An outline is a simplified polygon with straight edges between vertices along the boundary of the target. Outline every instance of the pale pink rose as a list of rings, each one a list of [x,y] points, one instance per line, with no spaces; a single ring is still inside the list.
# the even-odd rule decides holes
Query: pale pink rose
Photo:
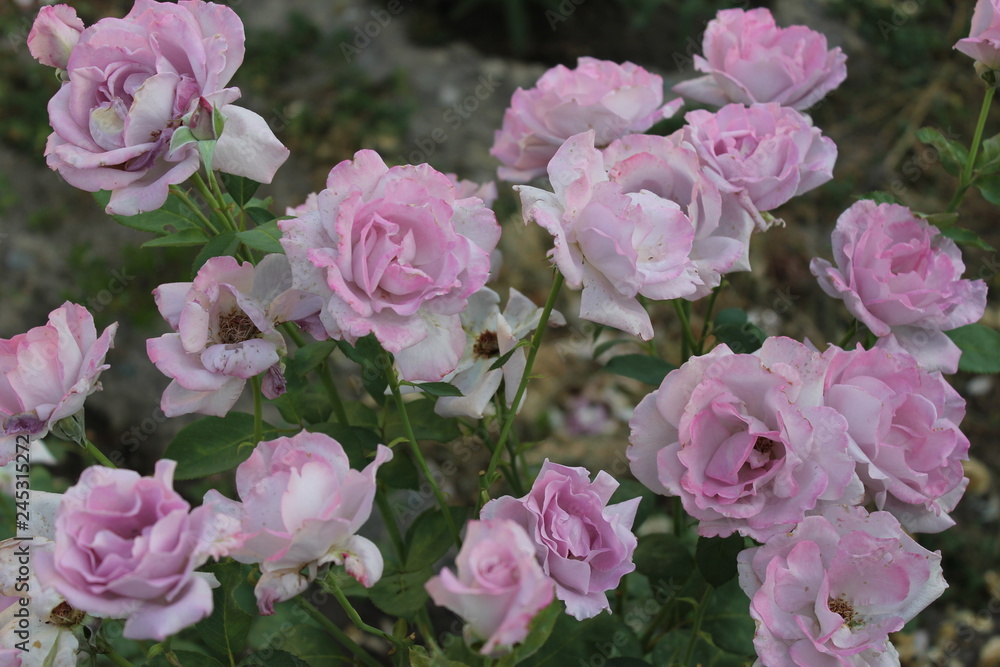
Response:
[[[572,136],[591,129],[595,131],[598,148],[606,146],[616,139],[629,134],[644,132],[660,120],[671,117],[684,102],[679,98],[663,105],[664,90],[662,78],[630,62],[622,64],[581,56],[576,68],[571,70],[562,65],[551,68],[539,80],[534,88],[515,90],[510,106],[505,113],[502,128],[495,133],[494,146],[489,151],[505,165],[498,169],[499,177],[510,182],[523,183],[546,173],[546,166],[561,145]]]
[[[749,199],[749,211],[759,217],[758,211],[769,211],[806,192],[832,179],[837,153],[836,145],[816,128],[809,117],[793,109],[773,103],[745,106],[740,104],[727,105],[714,113],[703,110],[692,111],[685,115],[684,139],[695,148],[705,168],[705,172],[723,192],[734,192]]]
[[[34,537],[26,540],[12,538],[0,542],[0,646],[16,646],[20,644],[29,648],[27,652],[16,651],[7,655],[0,649],[0,665],[28,667],[72,667],[77,664],[78,641],[73,632],[73,627],[83,621],[86,613],[72,608],[58,592],[44,579],[40,579],[30,562],[42,552],[51,553],[53,543],[45,537]],[[30,570],[26,578],[21,569],[27,561]],[[17,656],[22,662],[8,662],[10,655]],[[32,515],[36,511],[32,505]]]
[[[60,69],[66,69],[70,55],[85,27],[81,19],[77,15],[75,9],[68,5],[61,4],[41,8],[28,35],[27,42],[30,54],[42,64]]]
[[[464,199],[470,197],[475,197],[481,199],[486,207],[490,209],[498,196],[497,184],[493,181],[489,181],[481,184],[468,179],[459,179],[455,173],[448,173],[444,175],[456,186],[456,199]]]
[[[485,642],[480,650],[481,655],[496,657],[504,654],[527,637],[531,620],[553,601],[554,593],[553,584],[536,560],[536,548],[523,528],[513,521],[495,519],[469,522],[465,539],[456,560],[457,576],[446,568],[424,584],[435,604],[449,609],[466,621],[464,634],[468,643]]]
[[[758,8],[747,11],[740,9],[722,9],[708,25],[703,38],[703,56],[694,56],[694,68],[706,75],[674,86],[673,91],[694,100],[718,106],[733,102],[745,104],[775,102],[783,106],[801,110],[810,108],[846,79],[846,56],[839,47],[828,50],[826,37],[804,26],[777,27],[769,9]]]
[[[852,667],[897,667],[900,660],[887,635],[898,631],[947,588],[942,573],[940,552],[928,552],[904,532],[894,517],[886,512],[867,513],[862,507],[831,507],[822,515],[807,517],[789,533],[776,535],[763,546],[745,550],[738,555],[739,583],[750,599],[750,613],[758,625],[753,644],[764,667],[814,667],[821,665]]]
[[[814,258],[809,266],[824,291],[831,296],[843,300],[847,310],[877,336],[895,335],[898,342],[926,369],[952,373],[956,372],[961,350],[942,332],[978,321],[985,311],[987,287],[984,281],[961,279],[965,268],[959,247],[927,221],[916,216],[904,206],[861,200],[845,211],[838,219],[832,238],[835,267],[825,260]]]
[[[109,368],[104,359],[113,342],[118,323],[110,324],[98,338],[92,315],[84,307],[67,302],[49,314],[48,323],[6,340],[0,339],[0,459],[0,465],[10,462],[16,454],[16,441],[19,437],[42,438],[63,418],[72,417],[82,410],[86,399],[90,394],[101,389],[99,378],[101,372]]]
[[[970,33],[969,37],[961,39],[953,46],[956,49],[992,70],[1000,69],[1000,0],[978,0],[973,14]]]
[[[910,355],[877,348],[866,351],[859,345],[856,350],[844,351],[833,347],[825,382],[824,402],[847,418],[853,453],[858,462],[858,472],[877,508],[891,511],[909,532],[939,532],[955,524],[948,514],[961,498],[967,483],[961,461],[968,459],[969,441],[959,428],[965,413],[965,401],[947,382],[940,373],[922,370]]]
[[[547,166],[554,193],[528,186],[518,186],[525,220],[536,222],[554,236],[554,246],[549,254],[571,289],[583,288],[580,317],[650,339],[653,334],[652,323],[638,297],[660,300],[679,298],[696,299],[708,294],[726,272],[749,269],[747,243],[755,225],[734,194],[724,194],[702,173],[695,149],[676,137],[633,135],[615,141],[602,152],[595,147],[595,132],[588,131],[567,139]]]
[[[445,417],[463,416],[479,419],[495,411],[492,401],[502,381],[505,389],[504,396],[507,406],[511,406],[525,368],[526,356],[524,349],[516,349],[500,369],[490,370],[498,358],[510,352],[538,326],[542,310],[514,288],[510,288],[508,302],[502,313],[499,307],[500,295],[485,286],[469,298],[469,306],[461,315],[462,326],[466,336],[465,349],[457,368],[443,379],[462,391],[462,396],[438,398],[434,411]],[[566,321],[558,311],[551,311],[549,319],[549,326],[562,326]],[[525,404],[525,394],[517,410]]]
[[[134,471],[93,466],[83,471],[77,484],[64,494],[56,514],[53,552],[40,552],[34,560],[37,574],[63,596],[70,605],[97,617],[126,618],[124,637],[131,639],[150,639],[161,641],[211,614],[213,603],[211,588],[215,577],[194,572],[208,559],[213,547],[215,522],[206,507],[191,511],[188,503],[171,488],[176,462],[161,458],[152,477],[141,477]]]
[[[240,502],[232,501],[212,489],[205,495],[204,505],[218,516],[234,518],[240,527],[227,535],[227,541],[219,551],[243,563],[260,563],[262,575],[254,589],[261,614],[272,614],[276,603],[290,599],[303,592],[315,578],[319,567],[329,562],[345,566],[348,573],[366,587],[372,587],[382,576],[383,560],[376,544],[356,533],[369,518],[376,490],[376,472],[382,464],[392,459],[392,450],[382,445],[378,446],[374,460],[361,471],[353,470],[341,444],[325,434],[301,432],[294,436],[260,443],[248,459],[236,469],[236,481]]]
[[[218,107],[227,122],[215,148],[213,168],[268,183],[289,154],[261,116],[232,104],[240,95],[239,88],[226,87],[244,57],[244,30],[238,15],[227,6],[195,0],[182,0],[179,4],[138,0],[125,19],[105,18],[83,31],[66,64],[66,81],[48,104],[52,132],[45,150],[49,166],[74,186],[87,191],[108,190],[112,193],[107,209],[112,214],[131,215],[160,208],[167,199],[169,186],[183,182],[199,168],[199,151],[192,142],[171,151],[170,145],[174,130],[195,117],[194,112],[204,105]]]
[[[162,395],[161,409],[170,417],[193,412],[224,417],[242,393],[247,379],[264,374],[262,389],[267,398],[275,398],[284,391],[283,364],[286,348],[284,338],[276,327],[281,322],[296,320],[319,308],[318,299],[291,289],[291,275],[286,257],[272,253],[255,266],[248,262],[241,263],[229,256],[212,258],[203,265],[193,282],[163,284],[153,292],[161,314],[175,332],[147,341],[147,354],[159,370],[173,380]]]
[[[698,533],[704,536],[725,536],[737,532],[764,541],[781,532],[787,532],[807,514],[830,503],[854,504],[862,500],[863,489],[848,449],[847,420],[835,410],[821,405],[826,357],[789,338],[768,338],[755,354],[734,354],[723,344],[704,356],[694,357],[667,375],[660,387],[640,401],[630,422],[631,432],[627,455],[636,478],[656,493],[681,497],[685,511],[699,521]]]
[[[610,606],[605,592],[617,587],[622,576],[636,569],[632,559],[637,543],[632,527],[640,499],[636,498],[612,505],[607,504],[619,484],[609,475],[601,470],[592,483],[586,468],[561,466],[546,459],[530,491],[523,497],[504,496],[491,501],[481,509],[481,519],[509,519],[522,526],[534,542],[537,556],[545,573],[555,582],[556,597],[566,603],[566,612],[579,620],[593,617]]]
[[[339,163],[329,174],[326,187],[301,217],[280,221],[281,242],[290,261],[296,288],[320,296],[324,304],[318,319],[327,336],[353,343],[371,332],[386,350],[394,354],[403,378],[413,381],[438,381],[457,367],[466,342],[459,315],[466,308],[468,298],[485,284],[490,272],[490,255],[499,240],[500,229],[495,216],[478,197],[457,198],[454,183],[428,165],[387,167],[375,151],[361,150],[352,159]]]

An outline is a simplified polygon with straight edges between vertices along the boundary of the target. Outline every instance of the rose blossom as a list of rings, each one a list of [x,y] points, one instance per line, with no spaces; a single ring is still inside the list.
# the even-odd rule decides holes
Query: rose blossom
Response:
[[[153,292],[161,314],[175,331],[147,341],[147,354],[159,370],[172,379],[162,397],[161,408],[168,417],[195,412],[224,417],[242,393],[247,379],[266,373],[262,386],[264,395],[272,399],[284,392],[283,362],[286,350],[285,338],[276,330],[277,323],[299,319],[318,306],[318,299],[291,289],[291,277],[287,259],[278,253],[266,257],[257,266],[226,256],[211,258],[202,266],[193,282],[163,284]]]
[[[104,359],[113,342],[118,323],[110,324],[98,338],[92,316],[86,308],[67,302],[49,314],[48,323],[6,340],[0,339],[0,458],[0,466],[9,462],[15,457],[15,440],[19,437],[42,438],[63,418],[72,417],[82,410],[86,397],[102,388],[98,380],[101,372],[109,368]]]
[[[795,340],[769,337],[755,354],[735,354],[722,344],[704,356],[694,357],[667,375],[660,387],[640,401],[630,422],[631,432],[627,453],[634,476],[654,492],[680,497],[686,512],[700,521],[698,532],[704,536],[726,536],[736,531],[762,541],[788,530],[808,513],[831,502],[857,503],[864,493],[848,450],[847,421],[835,409],[821,405],[825,358]]]
[[[85,27],[82,21],[77,15],[75,9],[67,5],[41,7],[28,36],[27,43],[30,54],[42,64],[60,69],[66,69],[70,55]]]
[[[663,78],[629,62],[622,64],[582,56],[572,71],[561,64],[547,71],[532,89],[517,89],[504,116],[502,128],[495,133],[494,146],[489,151],[505,165],[498,169],[499,178],[521,184],[546,173],[546,166],[557,150],[569,137],[591,129],[595,130],[597,146],[602,147],[625,135],[644,132],[660,120],[671,117],[684,102],[679,98],[663,105]]]
[[[965,415],[965,401],[938,372],[929,372],[918,367],[916,361],[906,353],[892,353],[880,348],[865,350],[859,345],[856,350],[844,351],[833,347],[825,382],[824,403],[836,409],[846,417],[860,476],[878,509],[892,512],[909,532],[939,532],[955,524],[948,515],[962,496],[967,483],[961,461],[968,459],[969,441],[958,427]]]
[[[38,553],[34,560],[38,576],[46,581],[74,607],[97,617],[126,618],[124,637],[131,639],[152,639],[160,641],[211,614],[213,603],[211,588],[215,577],[194,572],[213,554],[219,524],[205,507],[191,511],[188,503],[171,488],[176,462],[164,458],[157,462],[154,477],[141,477],[134,471],[93,466],[83,471],[77,484],[65,493],[56,513],[53,551]]]
[[[47,163],[72,185],[86,191],[111,190],[108,213],[131,215],[160,208],[167,199],[169,185],[183,182],[200,167],[199,149],[190,143],[171,150],[171,139],[178,126],[194,123],[195,111],[207,106],[219,108],[227,123],[214,151],[213,168],[268,183],[289,154],[261,116],[232,104],[240,95],[239,88],[226,87],[244,57],[244,30],[238,15],[228,7],[199,0],[182,0],[179,4],[138,0],[125,19],[105,18],[83,31],[64,65],[62,51],[68,48],[74,23],[70,8],[43,8],[29,41],[32,53],[44,63],[66,68],[65,82],[48,105],[52,131],[46,149]],[[53,20],[57,16],[68,22],[68,28],[57,31]]]
[[[878,336],[895,335],[898,343],[928,369],[952,373],[956,371],[961,351],[943,331],[976,322],[984,314],[987,288],[984,281],[961,279],[965,268],[958,245],[925,220],[917,217],[905,206],[860,200],[839,216],[832,238],[835,268],[826,260],[814,258],[809,267],[827,294],[843,300],[848,311]]]
[[[254,589],[261,614],[272,614],[275,603],[290,599],[303,592],[316,576],[318,567],[330,562],[345,566],[348,573],[366,587],[371,587],[380,579],[383,569],[383,559],[376,545],[355,533],[369,519],[376,490],[376,473],[380,466],[392,458],[392,450],[382,445],[378,446],[374,460],[361,471],[353,470],[341,444],[325,434],[301,432],[294,436],[260,443],[236,471],[237,491],[242,502],[231,501],[212,489],[206,494],[204,504],[217,514],[234,518],[241,526],[229,535],[223,553],[245,563],[260,563],[262,576]],[[308,577],[301,574],[302,568],[308,569]]]
[[[746,11],[739,9],[722,9],[708,25],[703,38],[703,56],[694,55],[694,68],[707,75],[674,85],[674,92],[704,103],[720,106],[733,102],[746,104],[774,102],[787,107],[802,110],[812,106],[846,79],[846,57],[839,47],[827,51],[827,37],[804,26],[777,27],[770,11],[764,7]]]
[[[455,371],[443,378],[463,392],[461,396],[439,398],[435,405],[435,412],[444,417],[466,416],[477,420],[494,411],[492,400],[503,380],[507,406],[511,407],[525,367],[526,357],[524,349],[516,349],[499,370],[490,370],[498,358],[506,354],[539,325],[542,310],[514,288],[510,288],[508,302],[502,313],[499,308],[499,295],[491,289],[484,287],[469,298],[469,306],[461,315],[462,326],[466,334],[465,350]],[[566,321],[558,311],[551,311],[549,319],[549,326],[562,326]],[[523,395],[518,410],[526,403]]]
[[[970,36],[959,40],[953,47],[968,56],[992,70],[1000,69],[1000,0],[978,0],[973,14],[970,32]]]
[[[490,272],[490,254],[499,240],[500,229],[495,216],[478,197],[457,198],[454,182],[428,165],[387,167],[375,151],[362,150],[330,171],[326,189],[318,194],[314,207],[307,205],[302,216],[278,222],[283,234],[281,241],[291,264],[295,287],[323,298],[319,320],[326,335],[352,343],[372,332],[385,349],[394,354],[403,378],[412,381],[437,381],[456,368],[466,343],[459,315],[466,308],[468,298],[485,284]]]
[[[527,637],[531,620],[553,600],[553,584],[536,560],[536,548],[523,528],[513,521],[493,519],[469,522],[465,539],[456,560],[457,576],[446,568],[426,582],[425,586],[435,604],[450,609],[466,621],[464,634],[467,642],[486,641],[479,653],[493,658],[508,652],[510,648]]]
[[[525,220],[536,222],[554,236],[554,248],[548,253],[571,288],[583,288],[580,317],[650,339],[654,331],[648,314],[639,302],[639,296],[660,300],[682,297],[693,300],[708,294],[726,272],[749,269],[747,249],[754,222],[733,194],[723,195],[702,172],[694,148],[675,137],[632,135],[615,141],[602,152],[596,149],[593,130],[571,137],[557,152],[547,167],[554,192],[518,185]]]
[[[26,579],[21,572],[25,557],[34,558],[43,551],[51,552],[52,543],[47,537],[38,536],[25,540],[13,538],[0,542],[0,646],[15,646],[20,643],[30,647],[29,651],[14,650],[12,654],[21,661],[13,661],[0,649],[0,663],[6,667],[71,667],[77,664],[76,654],[80,645],[71,628],[84,620],[85,613],[72,608],[44,579],[40,579],[32,567]],[[27,599],[27,605],[22,607],[21,599]],[[32,516],[37,508],[32,505]],[[25,631],[29,641],[24,640]],[[26,607],[28,616],[23,616]]]
[[[706,168],[705,172],[723,192],[736,192],[750,199],[750,212],[773,210],[794,197],[802,194],[832,179],[837,153],[836,145],[816,128],[809,117],[793,109],[771,103],[746,106],[739,104],[727,105],[714,113],[703,110],[692,111],[685,115],[684,139],[694,147]]]
[[[806,518],[789,533],[774,536],[764,546],[748,549],[737,555],[740,585],[750,598],[750,614],[758,624],[753,644],[764,667],[839,665],[854,667],[888,667],[899,664],[899,657],[887,638],[941,594],[947,586],[942,575],[940,552],[928,552],[905,533],[893,516],[885,512],[867,513],[863,508],[839,506]]]
[[[621,577],[635,569],[632,557],[637,544],[632,528],[640,497],[612,505],[607,504],[619,484],[609,475],[601,470],[592,483],[586,468],[564,466],[552,463],[546,459],[530,491],[521,498],[504,496],[491,501],[482,508],[481,517],[485,519],[509,519],[522,526],[535,543],[536,553],[545,573],[555,581],[556,596],[566,603],[567,612],[578,620],[590,618],[610,607],[605,592],[617,587]]]

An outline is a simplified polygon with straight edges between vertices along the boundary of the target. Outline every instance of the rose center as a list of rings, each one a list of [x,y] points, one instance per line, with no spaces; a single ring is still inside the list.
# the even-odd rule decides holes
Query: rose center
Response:
[[[842,598],[833,599],[831,598],[828,602],[829,609],[833,612],[841,616],[849,627],[854,628],[862,623],[857,613],[851,604]]]
[[[772,439],[761,436],[758,436],[753,449],[763,454],[770,454],[772,450],[778,443]]]
[[[483,331],[474,344],[473,349],[473,353],[476,357],[486,359],[494,357],[498,355],[500,350],[496,332],[492,331]]]
[[[248,316],[239,310],[220,316],[217,338],[218,343],[230,345],[237,344],[259,336],[260,331]]]
[[[82,622],[86,615],[86,612],[74,608],[64,601],[52,609],[50,616],[50,622],[56,625],[63,626],[74,626]]]

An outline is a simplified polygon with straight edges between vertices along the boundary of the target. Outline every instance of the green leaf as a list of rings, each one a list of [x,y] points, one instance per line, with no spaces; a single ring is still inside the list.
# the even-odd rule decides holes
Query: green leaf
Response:
[[[567,665],[588,664],[599,664],[594,659],[601,658],[600,664],[612,657],[640,657],[641,649],[633,631],[619,619],[606,614],[601,614],[595,617],[581,622],[566,614],[560,614],[556,620],[555,627],[549,638],[538,651],[519,663],[521,667],[563,667]]]
[[[605,352],[619,345],[627,343],[635,343],[635,340],[631,338],[618,338],[605,341],[594,348],[593,354],[593,358],[596,359],[602,355]]]
[[[283,646],[311,667],[327,667],[331,665],[350,664],[350,658],[333,645],[328,634],[314,625],[301,624],[287,628],[281,627],[281,636],[284,642]],[[266,662],[270,666],[270,660]]]
[[[992,204],[1000,205],[1000,174],[993,174],[988,176],[978,178],[974,181],[974,185],[978,187],[983,197]]]
[[[413,571],[387,567],[382,577],[369,591],[371,601],[384,612],[391,615],[412,618],[423,606],[429,596],[424,587],[425,582],[433,575],[433,571],[428,567]]]
[[[958,176],[968,159],[968,150],[956,141],[946,138],[938,129],[926,127],[917,130],[916,135],[919,140],[926,144],[932,145],[938,152],[943,166],[948,173],[954,176]]]
[[[977,157],[975,168],[976,176],[983,176],[993,174],[1000,170],[1000,134],[983,140],[980,152]]]
[[[208,242],[209,238],[204,231],[199,228],[186,229],[164,236],[153,239],[142,244],[140,248],[157,247],[190,246],[201,245]]]
[[[414,383],[405,381],[400,384],[416,387],[422,392],[430,396],[439,397],[459,397],[463,396],[462,391],[450,383],[444,382],[432,382]]]
[[[233,256],[239,247],[239,241],[236,237],[236,233],[232,231],[226,231],[208,241],[196,257],[192,267],[192,275],[196,276],[201,267],[210,259],[215,257],[228,255]]]
[[[291,361],[288,365],[288,371],[297,375],[302,376],[315,369],[321,365],[337,347],[336,341],[328,340],[308,344],[296,350],[294,355]]]
[[[715,537],[711,538],[699,537],[696,549],[696,561],[699,569],[707,582],[714,587],[719,587],[736,577],[737,571],[736,557],[745,547],[745,541],[743,537],[736,533],[726,538]]]
[[[498,662],[497,667],[513,667],[534,654],[542,647],[552,634],[557,621],[565,612],[563,604],[559,600],[555,600],[536,615],[529,624],[529,633],[523,642],[515,646],[514,650]]]
[[[453,542],[445,516],[440,508],[435,508],[426,511],[419,516],[408,529],[405,540],[407,547],[406,568],[412,571],[433,566],[437,561],[447,553]],[[468,508],[460,507],[449,507],[455,526],[462,526],[465,522]]]
[[[730,308],[720,311],[716,316],[712,332],[718,342],[727,344],[734,353],[752,353],[760,348],[767,336],[765,332],[756,325],[747,320],[747,314],[739,308]]]
[[[273,220],[256,227],[252,229],[240,232],[237,235],[242,242],[249,247],[258,250],[269,253],[284,253],[284,249],[280,244],[281,233],[277,226],[277,222]]]
[[[659,386],[668,373],[677,367],[661,359],[641,354],[628,354],[612,357],[604,367],[604,371],[641,381],[650,385]]]
[[[243,211],[253,220],[256,225],[262,225],[278,219],[279,218],[268,209],[255,206],[248,206]]]
[[[901,204],[901,202],[892,194],[888,192],[876,190],[857,197],[858,200],[870,200],[875,202],[878,204],[883,204],[887,203],[892,204]]]
[[[223,667],[223,663],[208,655],[199,652],[188,650],[176,650],[171,652],[176,659],[178,663],[186,667]],[[161,653],[145,663],[146,667],[174,667],[174,663],[170,663],[165,654]]]
[[[245,413],[231,412],[225,417],[206,417],[192,423],[182,429],[168,446],[163,456],[178,462],[174,478],[181,480],[210,476],[233,469],[249,457],[256,445],[253,441],[254,431],[254,416]],[[276,438],[278,434],[274,427],[265,423],[262,438],[266,440]]]
[[[947,228],[941,230],[943,235],[960,244],[968,245],[989,251],[995,251],[996,249],[978,235],[978,234],[971,230],[955,226]]]
[[[347,357],[361,366],[363,384],[369,394],[378,405],[383,405],[386,399],[385,392],[388,385],[385,370],[386,364],[391,362],[374,335],[370,334],[359,339],[353,346],[344,341],[338,341],[338,344]]]
[[[455,420],[442,417],[434,413],[435,400],[427,398],[406,402],[407,414],[417,440],[433,440],[441,442],[450,442],[460,437],[461,432]],[[385,427],[386,437],[390,442],[400,437],[406,437],[401,417],[393,405],[386,421]]]
[[[221,585],[213,590],[213,610],[211,615],[198,623],[195,627],[205,644],[231,664],[243,651],[246,645],[247,637],[254,619],[239,606],[233,596],[233,591],[241,584],[246,582],[246,573],[243,565],[228,559],[222,562],[208,565],[205,570],[215,575]]]
[[[277,407],[283,419],[291,424],[298,424],[302,426],[309,424],[321,424],[326,422],[330,419],[332,408],[327,394],[323,386],[312,384],[307,384],[287,391],[270,402]]]
[[[647,577],[652,586],[673,588],[682,586],[694,569],[694,563],[691,554],[678,538],[671,534],[656,533],[640,537],[634,555],[636,570]]]
[[[170,234],[188,229],[200,228],[195,216],[176,196],[170,195],[162,207],[154,211],[145,212],[132,216],[110,215],[119,224],[141,231],[163,235]],[[109,204],[111,193],[107,191],[94,192],[94,199],[104,208]]]
[[[753,661],[746,658],[728,653],[711,643],[711,636],[704,632],[700,633],[696,643],[689,663],[684,662],[691,636],[691,630],[685,629],[676,629],[669,633],[655,646],[652,656],[653,665],[670,665],[670,666],[690,664],[702,667],[748,667]]]
[[[492,371],[501,369],[504,364],[514,355],[517,350],[525,346],[521,344],[527,341],[521,341],[513,348],[497,358],[491,365],[488,370]]]
[[[226,190],[232,197],[234,201],[241,209],[245,207],[258,189],[261,184],[245,177],[222,173],[221,178]]]
[[[465,663],[456,662],[440,656],[430,656],[425,648],[421,646],[411,646],[409,653],[410,663],[411,667],[468,667]]]
[[[607,667],[649,667],[650,663],[642,659],[631,657],[619,657],[617,658],[613,658],[605,663],[603,664]]]
[[[944,332],[963,351],[959,363],[959,370],[970,373],[985,374],[1000,373],[1000,333],[993,329],[982,324],[975,323]]]
[[[310,664],[293,654],[285,651],[272,649],[268,652],[266,663],[267,667],[310,667]],[[245,660],[240,663],[240,667],[260,667],[262,661],[254,655],[250,655]]]
[[[712,637],[712,643],[724,651],[732,654],[751,657],[755,655],[753,640],[756,628],[753,620],[749,614],[749,599],[740,587],[738,579],[735,578],[713,591],[707,605],[701,629]]]

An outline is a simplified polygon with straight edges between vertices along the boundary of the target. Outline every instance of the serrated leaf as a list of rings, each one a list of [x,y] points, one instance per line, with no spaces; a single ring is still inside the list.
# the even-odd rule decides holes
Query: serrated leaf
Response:
[[[369,591],[371,601],[384,612],[392,615],[410,618],[422,608],[429,596],[424,587],[425,582],[434,574],[430,567],[412,571],[395,568],[387,568],[382,577]]]
[[[715,587],[719,587],[736,577],[737,571],[736,557],[745,547],[744,538],[737,533],[725,538],[715,537],[711,538],[703,537],[698,538],[695,557],[698,568],[708,583]]]
[[[652,386],[659,386],[668,373],[677,367],[661,359],[641,354],[627,354],[612,357],[604,367],[604,371],[641,381]]]
[[[184,427],[167,447],[164,457],[179,462],[174,477],[181,480],[210,476],[233,469],[249,457],[256,445],[252,440],[254,435],[254,416],[245,413],[231,412],[225,417],[205,417]],[[278,434],[274,427],[265,422],[262,440],[274,439]]]
[[[760,348],[767,336],[765,332],[756,325],[747,320],[747,314],[739,308],[730,308],[720,311],[715,318],[712,333],[718,342],[727,344],[734,353],[752,353]]]
[[[277,222],[273,220],[248,230],[237,233],[238,238],[246,245],[251,248],[265,252],[272,253],[284,253],[284,249],[280,244],[281,233],[277,226]]]
[[[232,593],[240,584],[246,581],[243,565],[231,560],[210,564],[204,569],[215,575],[221,585],[213,590],[213,610],[211,615],[198,623],[195,627],[205,644],[231,664],[243,652],[254,617],[246,613],[237,603]]]
[[[386,364],[391,364],[391,357],[387,357],[380,344],[374,336],[370,334],[364,337],[359,338],[353,346],[343,340],[337,341],[338,345],[347,357],[361,366],[362,374],[362,382],[367,392],[378,405],[384,405],[386,398],[386,389],[388,385],[385,370]]]
[[[959,363],[959,370],[970,373],[985,374],[1000,373],[1000,332],[979,323],[975,323],[944,332],[962,351]]]
[[[664,588],[679,588],[691,574],[695,566],[691,554],[678,538],[671,534],[656,533],[640,537],[634,556],[636,571],[646,576],[653,586]]]
[[[566,614],[560,614],[556,621],[554,629],[548,640],[537,652],[518,664],[522,667],[563,667],[567,665],[588,664],[599,656],[602,665],[616,653],[621,656],[640,657],[641,649],[633,631],[620,620],[607,614],[600,614],[596,617],[580,622]]]
[[[270,402],[277,407],[283,419],[289,423],[304,426],[308,424],[319,424],[327,422],[330,418],[332,408],[327,394],[323,386],[313,384],[306,385],[290,389]]]
[[[439,559],[445,555],[453,544],[453,540],[444,514],[441,509],[435,508],[426,511],[419,516],[408,529],[405,540],[407,548],[406,567],[411,571],[433,566]],[[465,522],[468,508],[460,507],[449,507],[455,525],[461,527]]]
[[[240,208],[244,208],[259,188],[261,184],[245,177],[222,173],[221,178],[227,192],[231,195],[234,201]]]
[[[703,620],[702,629],[712,637],[712,643],[723,651],[739,656],[755,656],[753,641],[755,630],[755,624],[749,613],[749,599],[740,586],[738,579],[734,578],[713,592],[708,602]]]
[[[983,197],[992,204],[1000,205],[1000,174],[991,174],[991,175],[979,178],[973,183],[980,191]]]
[[[208,242],[209,238],[205,232],[198,228],[186,229],[164,236],[153,239],[142,244],[140,248],[159,247],[190,246],[202,245]]]
[[[253,220],[256,225],[262,225],[278,219],[278,217],[268,209],[254,206],[248,206],[243,211]]]
[[[515,353],[519,349],[524,346],[519,343],[513,348],[497,358],[491,365],[488,370],[492,371],[501,369],[502,367]]]
[[[450,383],[444,382],[430,382],[414,383],[405,381],[400,384],[416,387],[424,393],[434,397],[462,397],[463,395],[460,389]]]
[[[351,659],[344,653],[340,651],[331,643],[329,635],[324,631],[312,625],[294,625],[286,631],[283,629],[281,635],[284,640],[284,646],[291,653],[305,662],[311,667],[326,667],[330,665],[349,664]]]
[[[239,246],[239,241],[236,237],[236,233],[232,231],[226,231],[208,241],[196,257],[192,267],[192,275],[196,276],[201,267],[211,258],[222,256],[229,256],[234,255]]]
[[[996,249],[988,243],[977,234],[971,230],[958,227],[950,227],[941,230],[941,234],[960,244],[967,245],[990,251],[995,251]]]
[[[954,176],[958,176],[968,159],[968,150],[956,141],[946,138],[938,129],[927,127],[917,130],[916,135],[919,140],[934,147],[938,151],[942,165],[948,173]]]
[[[982,142],[980,153],[978,154],[975,166],[976,177],[989,175],[1000,171],[1000,134],[986,139]]]
[[[497,667],[513,667],[534,654],[544,645],[551,635],[560,616],[564,615],[564,606],[560,601],[555,600],[536,614],[529,624],[529,633],[523,642],[515,646],[514,650],[498,662]]]
[[[304,375],[320,366],[337,347],[337,342],[330,340],[307,344],[295,351],[292,361],[288,365],[288,371],[300,376]]]
[[[177,197],[170,195],[162,207],[154,211],[145,212],[132,216],[110,215],[114,220],[124,226],[141,231],[163,235],[190,229],[200,228],[194,215]],[[94,198],[104,209],[108,205],[111,195],[107,190],[94,193]]]

